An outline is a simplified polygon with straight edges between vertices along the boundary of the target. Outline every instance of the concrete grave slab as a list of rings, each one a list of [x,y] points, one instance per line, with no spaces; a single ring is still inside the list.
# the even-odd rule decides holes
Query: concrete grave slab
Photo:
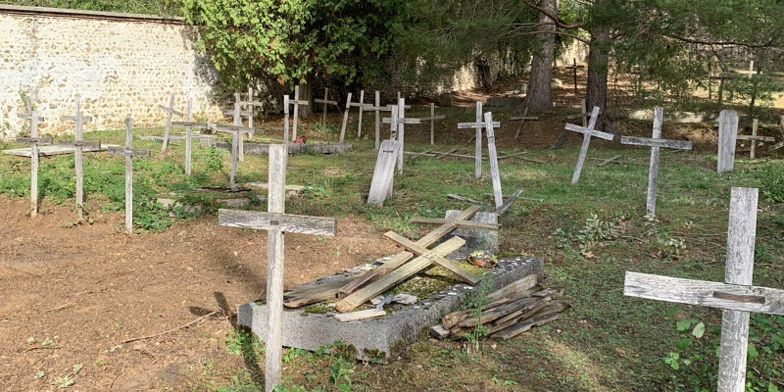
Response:
[[[319,313],[307,313],[304,308],[283,310],[283,346],[312,350],[339,340],[356,349],[357,359],[385,361],[397,357],[405,346],[415,341],[421,330],[437,323],[441,316],[457,309],[461,300],[474,288],[461,283],[427,296],[414,305],[392,305],[387,307],[389,314],[376,318],[347,322],[340,322],[334,318],[335,312]],[[493,291],[531,274],[537,274],[541,280],[543,276],[543,263],[541,259],[520,256],[499,259],[497,267],[487,272],[490,280]],[[265,304],[260,301],[241,305],[238,311],[238,324],[249,328],[259,337],[266,337],[267,316],[268,312]],[[356,275],[370,267],[366,265],[309,283],[301,287],[320,284],[331,280],[344,278],[348,275]],[[379,259],[374,264],[383,262]]]

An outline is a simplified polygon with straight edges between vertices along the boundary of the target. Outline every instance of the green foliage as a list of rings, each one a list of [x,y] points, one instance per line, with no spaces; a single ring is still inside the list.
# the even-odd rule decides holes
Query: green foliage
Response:
[[[784,202],[784,162],[780,161],[773,161],[759,166],[755,174],[762,184],[761,192],[766,201],[773,202]]]
[[[326,380],[314,386],[308,386],[296,384],[289,381],[275,387],[274,391],[281,392],[307,391],[322,392],[333,391],[350,392],[355,390],[354,379],[356,358],[353,348],[340,341],[335,342],[317,348],[313,354],[301,349],[289,349],[284,356],[284,363],[290,363],[295,357],[305,357],[309,362],[326,361],[321,369],[326,371],[326,375],[306,373],[305,378],[308,382],[319,380]]]
[[[377,60],[390,53],[395,46],[396,32],[401,26],[400,13],[402,1],[372,0],[353,1],[349,0],[303,0],[282,2],[243,0],[184,0],[184,13],[188,23],[200,28],[199,46],[209,55],[225,83],[234,88],[243,88],[253,81],[271,76],[280,83],[292,85],[304,81],[311,75],[336,76],[351,81],[358,75],[359,65],[363,64],[362,73],[374,73],[366,60]]]
[[[704,392],[715,391],[717,383],[720,341],[720,327],[715,327],[708,330],[705,324],[697,319],[690,318],[677,321],[676,326],[682,337],[676,344],[676,351],[669,352],[663,360],[674,370],[670,380],[670,386],[672,391],[691,391]],[[751,318],[747,359],[746,392],[768,392],[784,390],[784,317],[753,314]]]
[[[265,352],[265,348],[262,341],[261,341],[251,332],[240,329],[241,330],[236,330],[227,336],[225,341],[228,353],[235,355],[241,355],[246,359],[257,361],[261,355]]]

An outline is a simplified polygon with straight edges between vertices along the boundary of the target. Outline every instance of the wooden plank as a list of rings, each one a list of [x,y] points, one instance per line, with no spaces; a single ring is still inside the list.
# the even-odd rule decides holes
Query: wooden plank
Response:
[[[284,306],[288,308],[295,308],[335,298],[338,290],[355,279],[355,276],[347,276],[337,279],[333,279],[323,282],[314,284],[308,287],[300,287],[284,292]]]
[[[614,135],[613,134],[591,129],[587,129],[580,126],[575,126],[577,125],[567,123],[564,127],[568,130],[603,139],[608,140],[614,140]],[[589,125],[590,128],[590,122]]]
[[[277,230],[289,233],[294,233],[329,236],[334,236],[337,231],[337,220],[333,218],[307,216],[266,212],[219,209],[219,225],[240,228],[250,228],[260,230]]]
[[[721,110],[719,118],[719,132],[718,149],[717,172],[721,173],[733,171],[737,137],[738,123],[738,113],[733,110]]]
[[[474,285],[479,281],[479,277],[461,267],[458,263],[447,260],[442,257],[433,256],[428,259],[434,263],[448,270],[470,285]],[[388,239],[403,247],[416,255],[421,256],[430,252],[430,250],[392,231],[388,231],[383,235]]]
[[[490,294],[486,298],[488,304],[483,307],[485,309],[504,304],[510,302],[510,298],[520,298],[541,290],[541,287],[537,286],[538,278],[537,274],[530,274],[521,279],[503,287]],[[473,313],[473,309],[468,310],[460,311],[451,313],[442,317],[442,325],[448,329],[454,327],[460,321]]]
[[[126,155],[125,170],[125,225],[127,234],[133,234],[133,172],[132,159],[134,151],[132,149],[132,127],[131,118],[127,117],[125,120],[126,133],[125,134],[125,150],[131,153]],[[147,156],[150,157],[150,152],[147,150]]]
[[[349,92],[347,95],[346,105],[340,134],[339,141],[340,144],[344,143],[345,135],[348,119],[351,103],[352,93]]]
[[[617,155],[603,160],[599,159],[602,161],[597,165],[600,166],[604,166],[608,164],[609,163],[621,163],[619,162],[615,162],[622,157],[621,155]]]
[[[38,145],[49,145],[53,143],[53,137],[42,137],[35,136],[31,137],[20,137],[16,138],[16,142],[19,143],[29,144],[34,143]]]
[[[503,215],[508,208],[512,205],[514,201],[518,199],[521,194],[522,194],[523,190],[519,190],[515,192],[505,200],[503,202],[501,206],[496,208],[496,213],[500,215]]]
[[[265,361],[265,386],[267,391],[272,391],[276,385],[280,385],[280,378],[282,362],[283,330],[284,254],[284,233],[280,230],[269,230],[268,235],[267,246],[268,250],[267,265],[267,296],[268,318]],[[281,215],[285,213],[285,196],[286,170],[288,154],[285,145],[271,145],[270,150],[268,181],[270,188],[268,199],[268,212]]]
[[[477,200],[460,195],[456,194],[450,194],[452,193],[448,194],[447,193],[447,197],[458,200],[474,204],[484,205],[489,204],[489,203],[482,201]]]
[[[359,99],[358,103],[359,111],[358,115],[358,119],[357,138],[361,138],[362,130],[363,115],[364,109],[363,111],[364,105],[364,90],[361,90]]]
[[[489,223],[474,221],[465,221],[458,223],[457,227],[463,228],[476,229],[497,230],[501,228],[501,224],[493,223]],[[437,218],[413,217],[409,219],[409,223],[422,224],[442,224],[446,222],[447,219]]]
[[[424,255],[418,257],[357,291],[336,303],[336,309],[340,312],[348,312],[372,298],[382,293],[397,284],[409,278],[433,264],[431,259],[435,256],[445,256],[464,245],[466,241],[459,237],[452,237]]]
[[[579,181],[580,174],[586,158],[594,126],[598,117],[599,111],[599,107],[594,107],[589,124],[587,128],[578,127],[571,124],[566,124],[566,129],[578,132],[583,133],[583,141],[577,163],[572,178],[571,184],[574,185]]]
[[[399,155],[398,151],[403,147],[399,142],[391,140],[385,140],[381,145],[378,155],[368,197],[368,204],[375,207],[381,207],[386,198],[392,193],[395,171],[395,165]]]
[[[529,320],[495,333],[491,337],[492,339],[503,340],[507,340],[519,335],[520,334],[527,331],[536,326],[539,326],[558,319],[561,315],[561,313],[549,313],[535,317]]]
[[[63,147],[75,147],[71,152],[75,151],[75,148],[81,146],[84,152],[97,151],[102,150],[102,145],[101,141],[92,141],[88,140],[76,141],[64,141],[60,140],[56,145]]]
[[[492,308],[482,311],[479,317],[473,316],[467,318],[460,321],[456,326],[460,328],[467,328],[492,322],[500,318],[520,310],[528,310],[537,305],[542,299],[538,298],[526,297]]]
[[[158,107],[163,110],[167,112],[167,118],[166,120],[161,153],[165,152],[167,148],[170,129],[172,124],[172,116],[176,114],[177,116],[182,117],[184,114],[174,109],[175,95],[174,91],[170,94],[170,98],[168,107],[159,104]]]
[[[449,330],[440,325],[432,326],[430,330],[432,335],[440,340],[445,338],[449,336],[450,332]]]
[[[660,146],[656,146],[652,145],[649,170],[648,187],[646,199],[646,215],[650,217],[655,217],[655,212],[656,201],[658,186],[658,176],[660,157]],[[653,128],[652,135],[653,139],[657,139],[661,138],[663,121],[663,107],[654,107],[654,113]],[[686,148],[675,148],[678,149],[691,149],[691,141]],[[624,143],[623,138],[620,143]],[[676,147],[667,147],[671,149]]]
[[[629,136],[621,136],[621,143],[623,144],[641,146],[646,146],[660,148],[666,148],[682,150],[692,150],[692,141],[685,141],[662,139],[657,139],[654,135],[654,138],[649,138]]]
[[[453,149],[446,151],[448,152],[442,153],[434,158],[437,160],[439,160],[457,151],[459,149],[457,148],[453,148]]]
[[[498,155],[498,160],[500,160],[508,158],[517,157],[528,153],[528,151],[525,151],[521,152],[515,153],[499,156]]]
[[[191,125],[188,125],[185,127],[186,131],[186,141],[185,164],[185,171],[187,176],[190,176],[192,172],[192,150],[193,134]],[[192,123],[192,102],[190,98],[187,101],[186,110],[187,114],[186,116],[186,120],[188,123]]]
[[[338,321],[345,322],[356,321],[370,318],[374,318],[386,315],[387,313],[386,311],[378,309],[369,309],[350,313],[337,314],[333,317]]]
[[[504,203],[500,177],[500,170],[498,164],[497,154],[492,116],[492,112],[488,112],[483,115],[486,123],[486,133],[488,144],[488,158],[490,166],[491,179],[493,188],[496,210],[500,209]]]

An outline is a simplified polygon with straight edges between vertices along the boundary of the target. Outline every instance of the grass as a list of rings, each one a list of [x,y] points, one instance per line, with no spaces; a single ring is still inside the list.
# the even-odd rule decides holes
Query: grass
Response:
[[[625,270],[716,281],[723,280],[730,187],[738,186],[761,187],[754,285],[777,287],[784,285],[784,206],[777,196],[784,167],[776,160],[762,165],[738,159],[734,173],[715,174],[715,156],[704,152],[664,153],[661,162],[656,220],[644,218],[649,150],[593,142],[588,157],[605,158],[621,154],[626,164],[598,167],[595,161],[587,161],[578,186],[569,185],[578,149],[575,145],[558,150],[532,149],[524,157],[544,161],[545,165],[510,158],[500,162],[505,193],[524,188],[524,195],[544,201],[518,201],[502,219],[501,252],[507,254],[525,254],[543,257],[550,284],[564,289],[573,304],[560,320],[507,342],[480,341],[481,351],[468,351],[462,341],[435,342],[423,336],[399,360],[386,365],[356,364],[331,356],[289,351],[284,377],[290,390],[332,390],[339,380],[348,390],[429,391],[479,390],[500,391],[636,391],[668,390],[666,381],[673,370],[662,360],[680,339],[674,321],[694,317],[716,326],[720,311],[622,296]],[[360,199],[369,186],[376,155],[370,140],[356,141],[354,151],[338,155],[300,155],[289,157],[288,183],[309,186],[301,196],[287,201],[287,213],[332,216],[363,215],[371,224],[415,238],[428,230],[406,222],[411,216],[442,217],[445,210],[466,208],[465,203],[445,197],[448,192],[490,201],[484,194],[492,192],[489,179],[475,180],[472,160],[419,158],[407,161],[403,175],[395,178],[395,191],[381,209],[368,208]],[[175,143],[165,155],[155,154],[152,160],[134,160],[138,190],[148,197],[176,191],[195,200],[197,187],[228,184],[228,152],[198,147],[194,156],[194,176],[188,180],[182,173],[182,147]],[[87,207],[120,211],[123,167],[121,158],[89,153],[85,160]],[[44,159],[41,171],[43,198],[58,203],[72,203],[72,156]],[[193,389],[234,391],[251,390],[260,383],[257,375],[242,367],[216,374],[208,360],[195,377]],[[15,196],[26,196],[29,186],[29,159],[1,156],[0,161],[0,192]],[[238,181],[266,181],[266,157],[250,156],[239,166]],[[167,215],[155,215],[160,208],[153,203],[148,206],[151,221],[144,230],[165,230]],[[228,341],[230,349],[247,354],[256,352],[243,337]],[[119,144],[121,132],[99,132],[88,136]],[[159,149],[159,144],[134,140],[135,148]],[[411,145],[411,151],[423,151],[431,146]],[[501,147],[500,154],[520,150]],[[263,354],[250,359],[262,363]],[[439,145],[442,152],[455,146]]]

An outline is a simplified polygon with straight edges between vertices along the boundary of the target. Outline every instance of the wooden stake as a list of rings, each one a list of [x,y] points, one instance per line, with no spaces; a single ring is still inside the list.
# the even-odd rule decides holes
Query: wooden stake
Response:
[[[734,168],[734,161],[737,137],[738,123],[738,113],[733,110],[721,110],[719,118],[719,129],[718,156],[717,173],[731,172]]]
[[[489,159],[491,176],[493,187],[496,210],[500,209],[504,205],[503,194],[501,186],[497,155],[493,125],[492,112],[488,112],[484,114],[486,133],[488,141],[488,155]]]

